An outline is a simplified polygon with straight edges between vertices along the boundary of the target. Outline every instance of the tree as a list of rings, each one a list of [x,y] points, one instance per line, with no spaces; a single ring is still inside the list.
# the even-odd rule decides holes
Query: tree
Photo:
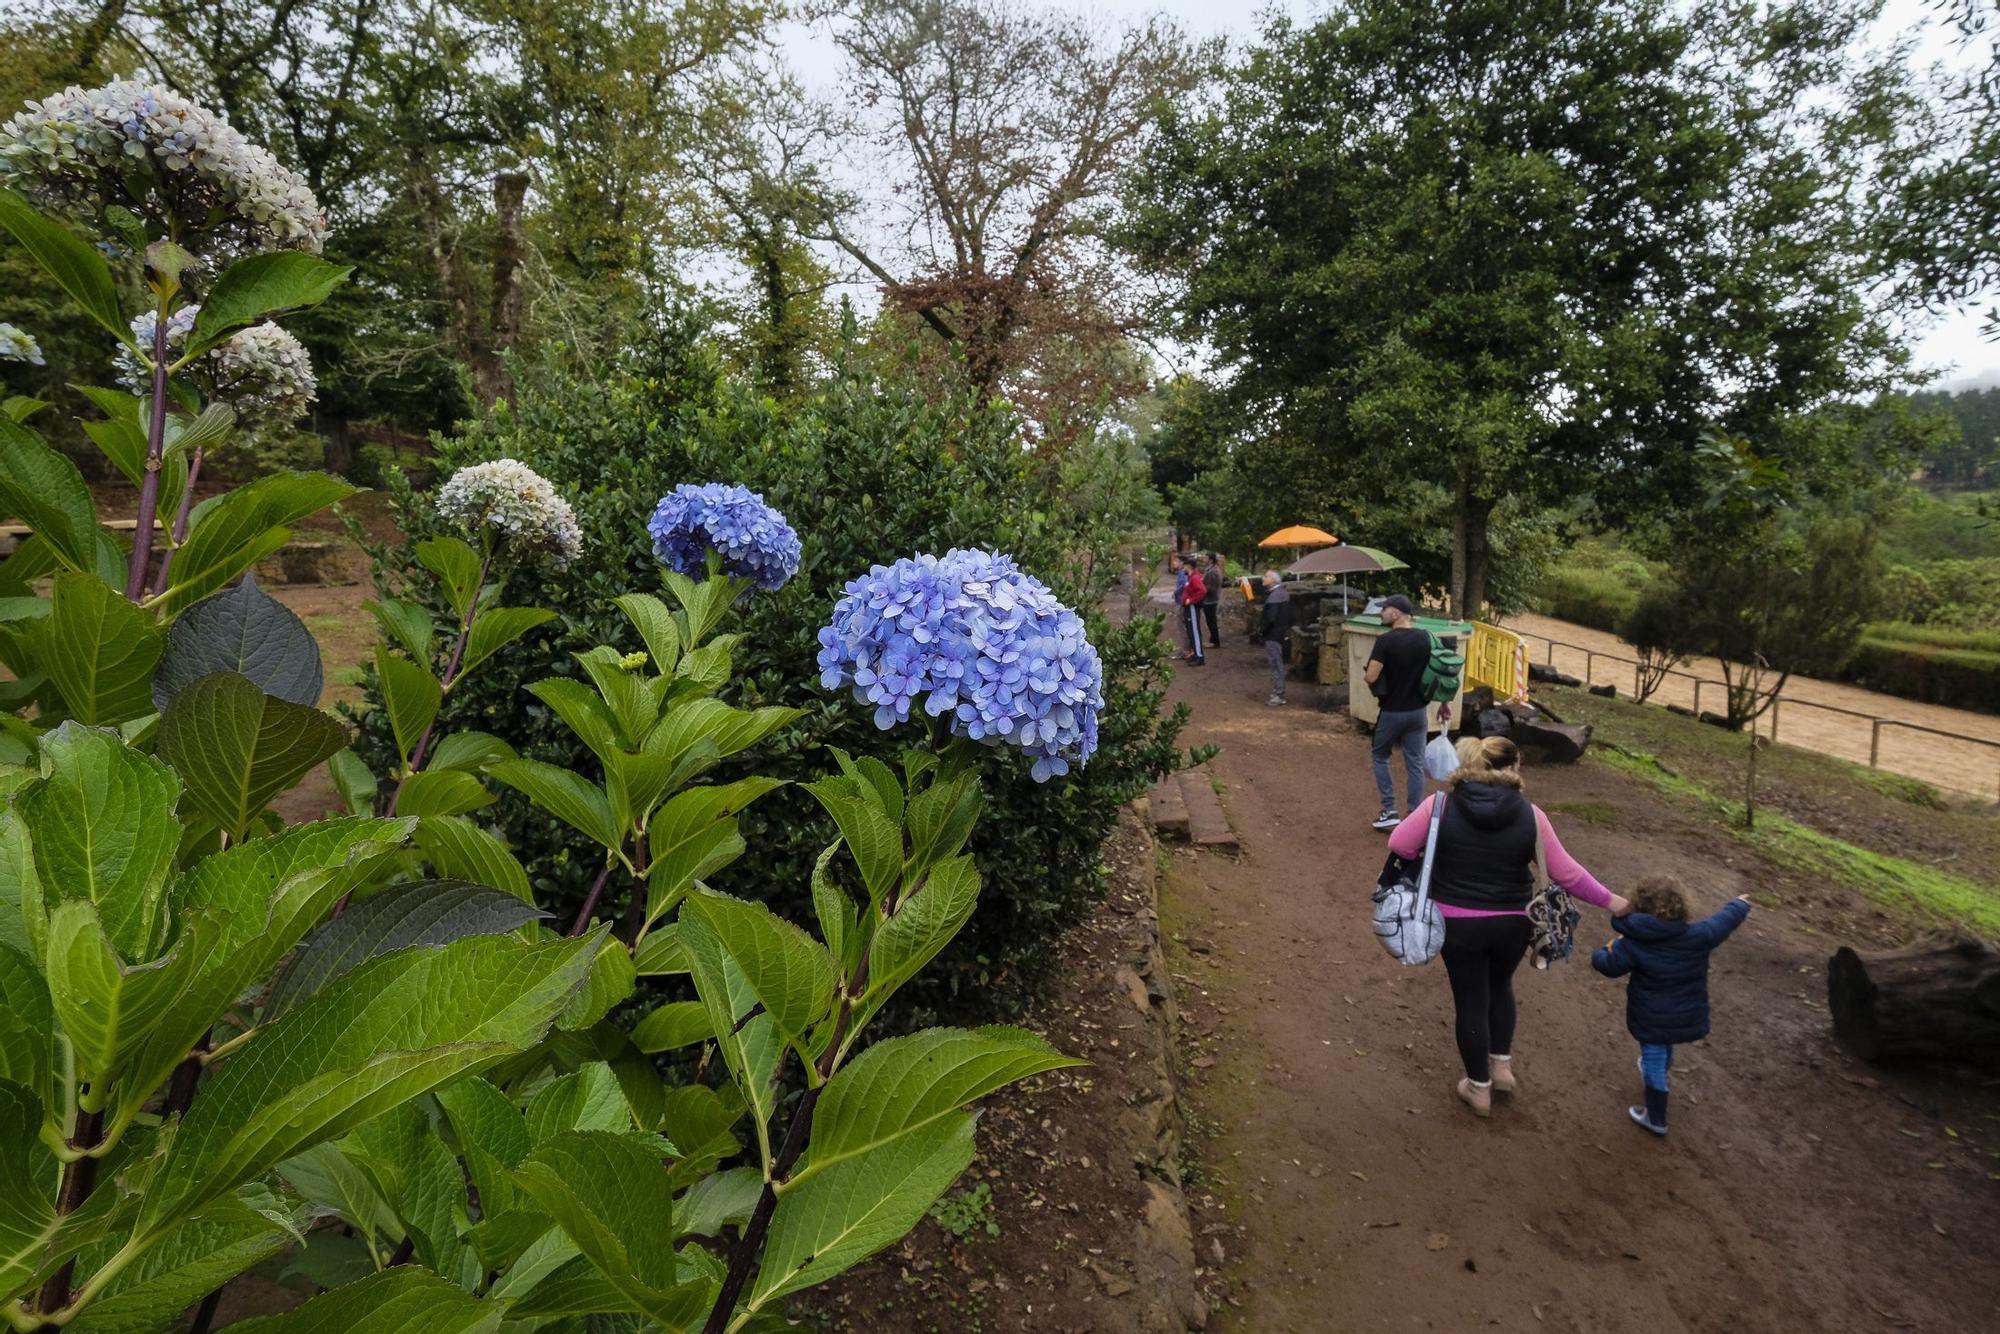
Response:
[[[1873,284],[1861,213],[1869,147],[1895,134],[1904,90],[1896,67],[1863,67],[1847,54],[1865,8],[1687,9],[1655,0],[1363,0],[1306,28],[1275,19],[1211,102],[1170,105],[1132,180],[1129,241],[1157,272],[1182,282],[1175,331],[1214,346],[1231,394],[1259,426],[1261,462],[1238,475],[1281,493],[1306,484],[1381,490],[1439,487],[1451,519],[1450,590],[1453,605],[1473,615],[1488,596],[1495,515],[1504,500],[1532,508],[1588,490],[1614,515],[1691,494],[1690,447],[1710,425],[1768,440],[1802,411],[1894,381],[1903,359]]]
[[[1682,537],[1667,580],[1654,586],[1622,629],[1652,666],[1702,654],[1719,662],[1725,693],[1724,723],[1733,730],[1750,729],[1745,802],[1746,825],[1754,822],[1758,739],[1754,723],[1774,706],[1792,674],[1834,675],[1854,653],[1869,618],[1880,573],[1873,527],[1866,518],[1833,510],[1807,496],[1782,466],[1741,439],[1710,437],[1697,452],[1705,483],[1704,498],[1681,515]]]
[[[1196,87],[1203,54],[1158,18],[1103,39],[1086,17],[1019,8],[1005,0],[857,0],[834,30],[849,63],[851,96],[882,159],[887,193],[824,198],[817,230],[879,284],[890,306],[922,323],[980,393],[1005,392],[1036,422],[1095,410],[1101,397],[1135,393],[1140,384],[1119,378],[1117,350],[1138,320],[1118,258],[1102,240],[1099,214],[1113,202],[1116,176],[1149,131],[1161,104]]]
[[[1681,599],[1678,590],[1671,583],[1662,582],[1648,587],[1619,624],[1617,632],[1620,638],[1632,645],[1638,656],[1634,695],[1638,702],[1646,702],[1664,682],[1666,678],[1687,656],[1690,638],[1684,635]]]
[[[733,78],[745,91],[739,96],[710,98],[715,112],[708,138],[713,150],[692,160],[691,169],[710,195],[705,224],[713,245],[740,263],[748,275],[748,293],[734,313],[734,341],[763,386],[780,399],[789,397],[806,385],[810,350],[835,341],[835,319],[825,297],[836,277],[806,236],[819,199],[829,189],[819,165],[849,127],[828,106],[812,101],[793,76],[740,65]]]
[[[1889,258],[1900,268],[1904,291],[1934,309],[1959,307],[2000,283],[2000,32],[1992,0],[1948,0],[1940,7],[1957,31],[1965,71],[1946,80],[1938,107],[1926,124],[1926,135],[1895,159],[1894,187],[1877,216],[1878,235]],[[1984,331],[1989,338],[2000,338],[2000,308],[1988,309]]]

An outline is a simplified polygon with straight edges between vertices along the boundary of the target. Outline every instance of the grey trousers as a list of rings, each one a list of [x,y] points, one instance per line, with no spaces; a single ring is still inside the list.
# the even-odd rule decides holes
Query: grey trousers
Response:
[[[1271,696],[1282,700],[1286,697],[1286,670],[1284,660],[1284,645],[1281,640],[1267,639],[1264,645],[1271,678]]]

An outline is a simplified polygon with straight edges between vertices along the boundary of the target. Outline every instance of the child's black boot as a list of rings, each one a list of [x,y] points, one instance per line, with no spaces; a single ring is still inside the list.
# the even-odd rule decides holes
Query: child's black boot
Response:
[[[1635,1106],[1628,1108],[1628,1114],[1635,1123],[1657,1136],[1664,1137],[1668,1132],[1667,1120],[1668,1092],[1647,1086],[1644,1091],[1645,1103],[1643,1107]]]

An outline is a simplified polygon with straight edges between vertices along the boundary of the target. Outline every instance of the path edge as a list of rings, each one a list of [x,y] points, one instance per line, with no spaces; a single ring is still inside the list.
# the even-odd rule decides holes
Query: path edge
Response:
[[[1210,1313],[1198,1284],[1192,1220],[1181,1174],[1181,1153],[1186,1131],[1178,1067],[1180,1016],[1161,933],[1159,841],[1144,800],[1135,801],[1120,818],[1136,824],[1147,868],[1148,899],[1139,930],[1129,939],[1116,975],[1121,990],[1144,1020],[1151,1095],[1135,1103],[1124,1118],[1131,1156],[1146,1191],[1144,1207],[1135,1224],[1130,1263],[1142,1280],[1135,1296],[1144,1294],[1155,1315],[1141,1326],[1166,1331],[1204,1330]]]

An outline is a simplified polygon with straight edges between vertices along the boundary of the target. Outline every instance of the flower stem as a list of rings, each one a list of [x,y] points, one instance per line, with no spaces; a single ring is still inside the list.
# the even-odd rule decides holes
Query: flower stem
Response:
[[[723,1334],[728,1329],[734,1308],[758,1260],[777,1203],[776,1184],[786,1178],[806,1149],[816,1104],[837,1063],[852,1011],[852,997],[865,992],[873,948],[859,963],[853,979],[841,987],[839,1006],[832,1037],[815,1065],[821,1081],[804,1093],[745,1230],[730,1254],[726,1276],[704,1328],[704,1334]]]
[[[157,304],[152,346],[153,372],[147,454],[140,486],[136,524],[125,594],[129,601],[138,602],[144,597],[151,558],[166,423],[167,367],[166,300],[164,295]]]
[[[95,1156],[84,1156],[65,1165],[56,1205],[58,1216],[74,1213],[88,1200],[94,1188],[99,1161]],[[70,1302],[75,1260],[71,1258],[42,1287],[37,1304],[42,1314],[49,1315],[63,1310]],[[102,1112],[79,1111],[70,1143],[75,1149],[86,1150],[95,1147],[102,1130]]]
[[[171,564],[179,546],[185,541],[194,497],[195,486],[203,462],[204,450],[198,446],[191,457],[188,474],[170,533],[171,541],[168,549],[163,555],[153,587],[153,594],[156,598],[165,592]]]
[[[567,935],[572,938],[582,935],[587,928],[609,876],[615,858],[607,855],[604,865],[592,885]]]
[[[635,950],[639,936],[645,925],[647,899],[648,843],[643,829],[634,836],[632,867],[634,882],[625,918],[619,935],[629,949]]]
[[[492,554],[490,547],[483,557],[477,581],[460,626],[459,632],[440,681],[442,692],[448,693],[457,679],[471,629],[476,618],[480,597],[492,564]],[[421,769],[427,755],[438,717],[434,714],[413,749],[407,773],[399,780],[385,814],[394,817],[404,784]]]

